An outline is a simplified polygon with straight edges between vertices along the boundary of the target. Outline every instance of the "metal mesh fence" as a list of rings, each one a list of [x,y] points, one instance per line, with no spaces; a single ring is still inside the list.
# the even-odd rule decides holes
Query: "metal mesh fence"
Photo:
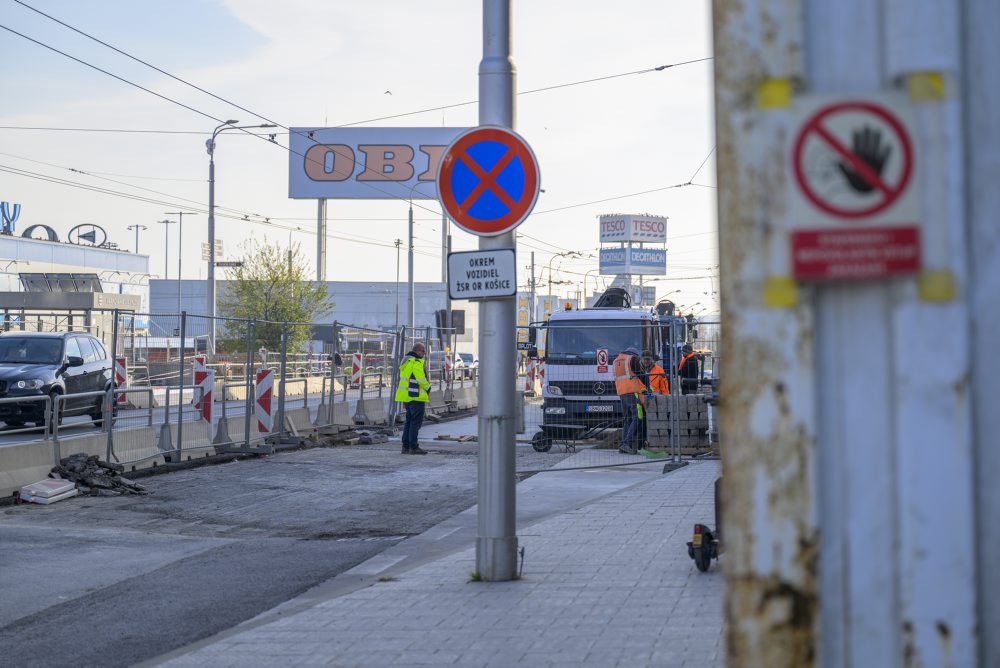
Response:
[[[524,395],[524,436],[519,438],[519,445],[529,445],[537,452],[577,453],[554,466],[558,468],[637,464],[711,454],[719,442],[714,430],[714,384],[719,368],[719,323],[693,323],[681,317],[657,317],[647,312],[597,311],[580,311],[553,319],[530,334],[519,334],[523,348],[530,339],[535,346],[520,353],[517,382]]]
[[[59,424],[40,417],[36,437],[74,444],[69,439],[87,437],[90,449],[106,442],[109,460],[138,467],[228,452],[270,453],[277,444],[319,432],[328,436],[360,427],[396,438],[405,418],[405,405],[395,402],[399,365],[418,341],[426,347],[426,373],[431,385],[420,441],[448,448],[458,443],[475,448],[480,381],[476,355],[457,352],[455,331],[428,326],[389,332],[334,322],[333,335],[318,341],[313,324],[215,318],[184,314],[116,313],[100,330],[113,372],[113,386],[71,400],[91,402]],[[566,468],[639,464],[711,454],[720,448],[714,402],[721,367],[719,322],[700,322],[638,310],[620,311],[594,309],[554,315],[544,326],[518,329],[515,374],[518,472]],[[45,398],[37,399],[41,414],[53,413],[69,404]],[[620,356],[630,349],[636,362],[623,377]],[[16,419],[3,433],[15,433]],[[103,420],[110,406],[114,420]],[[0,413],[12,402],[3,400]]]

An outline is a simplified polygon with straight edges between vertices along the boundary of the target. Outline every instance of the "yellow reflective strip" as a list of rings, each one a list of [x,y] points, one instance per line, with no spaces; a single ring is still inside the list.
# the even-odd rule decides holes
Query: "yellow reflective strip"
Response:
[[[764,305],[769,308],[791,308],[797,305],[798,301],[798,297],[797,284],[792,278],[784,276],[770,276],[765,281],[763,292]]]
[[[758,86],[756,92],[756,106],[760,109],[774,109],[791,107],[792,91],[791,80],[786,78],[770,78],[762,81]]]
[[[919,298],[923,301],[940,303],[954,301],[956,294],[955,276],[950,270],[940,270],[938,271],[925,271],[920,273],[917,278]]]
[[[940,72],[926,71],[906,74],[907,87],[911,101],[917,103],[939,102],[945,99],[944,75]]]

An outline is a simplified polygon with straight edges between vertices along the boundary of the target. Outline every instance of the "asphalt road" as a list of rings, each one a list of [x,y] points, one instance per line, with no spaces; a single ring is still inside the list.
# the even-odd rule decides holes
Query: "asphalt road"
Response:
[[[0,651],[3,665],[36,666],[87,665],[128,666],[228,629],[308,590],[408,537],[419,533],[475,504],[477,445],[450,443],[438,446],[431,441],[429,456],[401,456],[398,443],[304,450],[169,473],[138,479],[154,493],[144,497],[79,497],[48,506],[28,505],[0,507]],[[555,453],[539,454],[528,448],[518,448],[518,470],[549,466],[563,457]]]

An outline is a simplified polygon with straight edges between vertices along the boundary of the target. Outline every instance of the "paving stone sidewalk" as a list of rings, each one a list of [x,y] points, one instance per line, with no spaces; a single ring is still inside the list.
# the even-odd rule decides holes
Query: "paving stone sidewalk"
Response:
[[[519,543],[525,547],[523,578],[507,583],[471,582],[476,560],[473,548],[460,551],[369,586],[267,622],[233,630],[168,656],[162,665],[178,666],[335,665],[339,666],[436,665],[485,666],[723,666],[722,576],[716,563],[708,573],[698,573],[685,548],[694,522],[714,523],[713,484],[720,471],[717,461],[695,461],[688,466],[519,530]]]

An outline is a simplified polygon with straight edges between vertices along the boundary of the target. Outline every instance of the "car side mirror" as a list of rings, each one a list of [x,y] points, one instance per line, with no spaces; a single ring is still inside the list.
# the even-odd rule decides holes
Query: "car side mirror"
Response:
[[[82,357],[76,356],[68,356],[67,358],[66,365],[69,367],[78,367],[83,365],[84,361]]]

